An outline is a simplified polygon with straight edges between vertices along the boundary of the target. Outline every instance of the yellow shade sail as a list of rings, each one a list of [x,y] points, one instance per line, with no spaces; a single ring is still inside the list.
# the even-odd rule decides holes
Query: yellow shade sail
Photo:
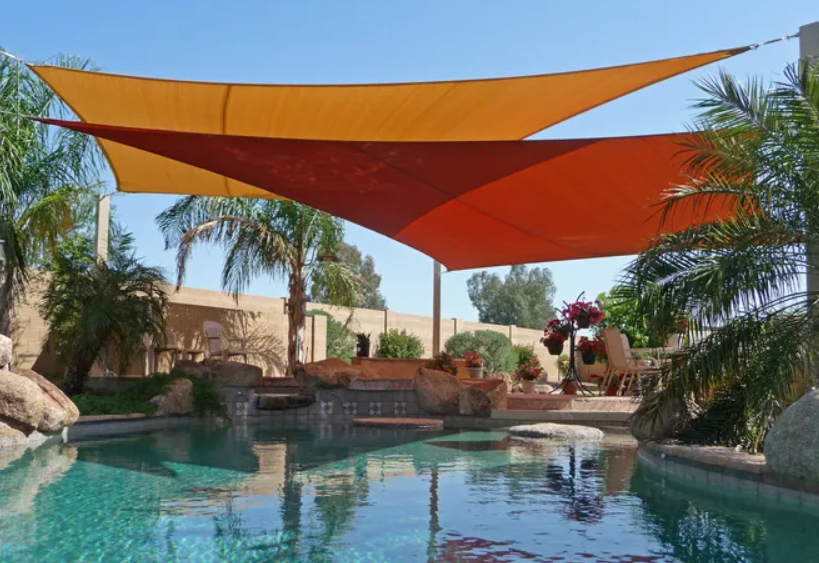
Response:
[[[83,121],[96,124],[172,131],[258,137],[350,141],[455,141],[520,140],[571,117],[622,96],[687,71],[749,50],[744,47],[702,54],[629,65],[581,71],[510,78],[418,83],[349,85],[261,85],[190,82],[134,77],[36,65],[31,68],[60,95]],[[268,191],[196,167],[107,140],[100,140],[122,191],[139,192],[258,197],[277,197]]]

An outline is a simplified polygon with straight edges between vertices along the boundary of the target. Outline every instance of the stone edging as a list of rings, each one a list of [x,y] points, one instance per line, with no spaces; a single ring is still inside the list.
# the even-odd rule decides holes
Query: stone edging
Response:
[[[642,466],[677,480],[697,483],[713,487],[743,491],[759,497],[791,504],[819,506],[819,488],[810,486],[787,479],[773,473],[767,464],[763,455],[753,455],[735,451],[729,448],[675,445],[652,443],[645,443],[640,445],[638,456],[639,461]]]
[[[147,417],[141,414],[131,415],[107,415],[80,417],[77,423],[67,429],[65,441],[69,442],[93,437],[143,433],[149,431],[188,427],[199,423],[200,418],[193,416],[161,416]]]

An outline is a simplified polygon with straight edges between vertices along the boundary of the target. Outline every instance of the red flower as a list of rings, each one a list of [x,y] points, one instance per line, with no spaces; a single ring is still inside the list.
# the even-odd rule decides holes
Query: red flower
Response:
[[[468,351],[465,354],[466,366],[472,368],[483,367],[483,360],[480,354],[476,352]]]

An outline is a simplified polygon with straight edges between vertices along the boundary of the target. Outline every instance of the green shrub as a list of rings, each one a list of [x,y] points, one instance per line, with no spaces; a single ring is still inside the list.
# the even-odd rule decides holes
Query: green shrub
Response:
[[[516,366],[520,367],[521,366],[529,365],[536,356],[533,344],[525,345],[517,345],[518,344],[512,346],[516,356]]]
[[[320,310],[314,310],[307,313],[308,316],[323,316],[327,318],[327,331],[326,335],[327,341],[326,358],[337,358],[349,362],[351,358],[356,355],[356,338],[354,333],[344,324],[334,319],[328,312]]]
[[[449,338],[445,344],[445,350],[458,358],[464,358],[466,351],[478,352],[484,360],[484,373],[489,374],[497,372],[513,372],[516,366],[517,357],[510,339],[504,335],[494,331],[484,330],[480,331],[459,333]]]
[[[226,412],[220,393],[210,380],[176,373],[158,373],[137,381],[120,392],[102,391],[91,391],[71,397],[82,415],[108,415],[140,413],[151,416],[157,412],[157,406],[149,400],[156,396],[166,394],[175,380],[186,378],[191,380],[193,385],[194,413],[200,416],[224,416]]]
[[[379,338],[378,347],[376,352],[378,357],[387,358],[403,358],[414,359],[421,358],[424,350],[420,338],[403,330],[392,329],[381,334]]]

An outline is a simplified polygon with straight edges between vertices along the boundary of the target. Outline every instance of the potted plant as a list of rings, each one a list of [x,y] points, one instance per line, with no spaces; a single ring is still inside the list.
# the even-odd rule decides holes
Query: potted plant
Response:
[[[584,336],[579,339],[577,346],[577,351],[580,353],[583,363],[587,365],[592,365],[595,363],[597,356],[597,350],[598,346],[596,341]]]
[[[544,333],[547,334],[551,332],[555,332],[560,334],[565,338],[563,339],[568,339],[571,333],[571,328],[570,324],[559,319],[553,319],[548,323]]]
[[[357,357],[370,357],[370,334],[364,333],[357,333]]]
[[[578,328],[583,329],[589,328],[590,326],[599,324],[606,316],[598,299],[596,302],[577,301],[568,305],[562,312],[564,316],[567,320],[576,324]]]
[[[544,370],[540,363],[539,359],[535,356],[528,361],[518,366],[514,373],[515,379],[521,383],[522,392],[528,394],[533,394],[536,392],[535,388],[536,382],[544,375]]]
[[[466,351],[465,354],[466,367],[470,377],[474,379],[482,378],[483,374],[483,359],[479,353],[471,351]]]
[[[547,332],[545,336],[540,340],[547,348],[551,355],[560,355],[562,352],[566,338],[562,333],[555,331]]]
[[[453,357],[450,353],[443,351],[432,358],[427,365],[427,368],[433,370],[446,372],[457,377],[457,373],[458,369]]]

